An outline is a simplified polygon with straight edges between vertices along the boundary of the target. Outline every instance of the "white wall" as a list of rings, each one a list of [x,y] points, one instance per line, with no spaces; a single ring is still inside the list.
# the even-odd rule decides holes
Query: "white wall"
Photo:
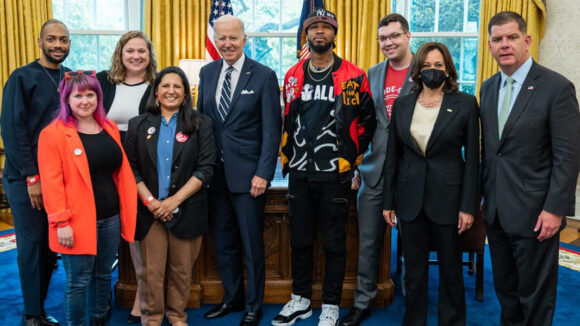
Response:
[[[546,27],[544,37],[540,44],[539,53],[539,60],[540,64],[560,73],[573,82],[576,87],[577,96],[580,100],[580,11],[580,1],[576,0],[546,0],[547,18]]]
[[[547,17],[546,28],[544,37],[540,44],[539,55],[539,63],[565,76],[575,84],[577,98],[580,100],[580,1],[576,0],[546,0]],[[576,192],[576,215],[575,219],[580,219],[580,180]]]

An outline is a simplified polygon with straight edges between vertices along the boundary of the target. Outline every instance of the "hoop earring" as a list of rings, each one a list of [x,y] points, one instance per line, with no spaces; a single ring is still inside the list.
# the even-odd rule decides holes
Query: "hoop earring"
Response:
[[[156,106],[159,107],[160,106],[159,99],[156,99],[155,102]]]

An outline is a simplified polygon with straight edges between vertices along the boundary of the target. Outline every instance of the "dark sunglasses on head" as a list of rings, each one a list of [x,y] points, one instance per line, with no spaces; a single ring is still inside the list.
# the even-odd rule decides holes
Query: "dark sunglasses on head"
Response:
[[[66,81],[68,79],[76,78],[82,75],[88,76],[96,78],[96,71],[94,70],[79,70],[77,71],[69,71],[65,72],[65,76],[64,80]]]

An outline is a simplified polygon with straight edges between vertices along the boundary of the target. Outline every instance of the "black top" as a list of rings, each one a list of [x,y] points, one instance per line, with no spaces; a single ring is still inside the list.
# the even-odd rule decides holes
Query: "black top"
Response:
[[[321,72],[311,72],[307,66],[300,101],[300,115],[298,116],[300,127],[297,138],[303,140],[294,144],[297,158],[305,157],[305,164],[300,163],[291,169],[294,178],[305,179],[318,182],[331,182],[338,181],[338,153],[336,133],[336,121],[334,113],[336,108],[332,71],[328,70]]]
[[[111,217],[119,213],[119,202],[117,190],[113,177],[113,173],[121,166],[123,157],[121,149],[108,133],[103,131],[97,134],[85,134],[78,132],[80,138],[82,142],[88,161],[95,202],[97,219],[103,219]]]
[[[64,77],[64,73],[70,69],[62,66],[58,69],[43,68],[36,60],[13,71],[5,85],[2,98],[2,111],[0,116],[1,126],[1,131],[6,157],[4,169],[4,176],[9,180],[20,180],[24,183],[24,177],[38,174],[37,161],[37,145],[40,132],[45,127],[54,119],[55,112],[59,107],[59,95],[57,91],[57,83]]]

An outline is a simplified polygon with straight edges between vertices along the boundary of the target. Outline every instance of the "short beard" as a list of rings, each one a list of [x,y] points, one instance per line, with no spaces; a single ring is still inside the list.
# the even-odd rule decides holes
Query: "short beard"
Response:
[[[329,42],[325,44],[320,45],[316,45],[310,40],[308,40],[310,51],[317,52],[315,53],[321,54],[325,53],[330,49],[333,47],[333,42]]]
[[[64,56],[60,59],[56,59],[50,55],[49,51],[46,50],[44,46],[42,47],[42,51],[46,59],[50,62],[54,64],[59,64],[63,62],[68,56],[69,52],[67,51],[66,51]]]

